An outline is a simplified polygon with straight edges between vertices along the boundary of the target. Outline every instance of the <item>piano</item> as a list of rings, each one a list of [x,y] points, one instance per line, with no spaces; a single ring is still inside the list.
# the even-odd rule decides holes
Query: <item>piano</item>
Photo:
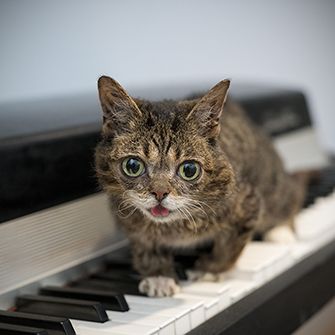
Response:
[[[245,108],[252,119],[269,133],[283,158],[288,170],[314,169],[319,171],[317,177],[310,184],[304,207],[296,220],[297,241],[290,244],[277,244],[255,240],[246,247],[234,268],[225,275],[221,282],[192,282],[188,277],[188,272],[197,256],[198,249],[176,252],[175,264],[182,288],[182,292],[170,298],[148,298],[138,292],[140,276],[132,269],[127,239],[117,228],[113,214],[109,211],[107,198],[99,189],[95,180],[92,162],[94,147],[99,138],[100,124],[100,109],[95,93],[33,101],[0,104],[0,169],[1,173],[0,194],[0,334],[98,335],[243,334],[291,334],[335,296],[335,164],[318,146],[305,96],[300,91],[266,86],[235,85],[232,94]],[[196,87],[190,89],[182,86],[175,89],[157,88],[148,92],[134,90],[133,95],[155,99],[188,97],[203,89]]]

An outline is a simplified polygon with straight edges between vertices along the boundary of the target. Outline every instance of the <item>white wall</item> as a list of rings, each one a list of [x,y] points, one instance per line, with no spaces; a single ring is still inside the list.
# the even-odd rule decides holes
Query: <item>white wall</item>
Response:
[[[0,102],[4,101],[95,90],[97,76],[106,73],[116,78],[125,86],[151,85],[189,80],[214,82],[225,77],[275,82],[303,88],[308,93],[321,140],[324,147],[335,152],[335,115],[333,98],[335,87],[335,47],[334,43],[335,23],[335,0],[305,1],[276,0],[241,1],[175,0],[163,1],[153,0],[93,1],[1,0],[0,7]]]

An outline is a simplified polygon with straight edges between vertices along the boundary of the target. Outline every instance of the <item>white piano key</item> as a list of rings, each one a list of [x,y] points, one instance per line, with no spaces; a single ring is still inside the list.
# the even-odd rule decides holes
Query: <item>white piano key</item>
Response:
[[[294,244],[290,245],[290,250],[291,254],[295,261],[296,262],[297,262],[307,257],[313,252],[313,248],[309,243],[298,241],[297,240]]]
[[[224,302],[221,300],[219,311],[224,309],[228,307],[232,303],[242,298],[254,290],[257,286],[254,282],[250,281],[228,278],[218,282],[196,282],[188,285],[182,286],[182,290],[185,291],[186,286],[190,294],[192,292],[207,296],[209,291],[211,296],[213,294],[215,297],[216,295],[226,293]]]
[[[139,314],[146,315],[154,315],[165,316],[170,317],[174,319],[174,333],[179,335],[180,334],[184,334],[192,329],[190,311],[186,311],[177,307],[176,308],[156,305],[151,305],[136,303],[128,303],[131,311]]]
[[[231,304],[241,299],[256,289],[257,287],[256,283],[252,282],[253,281],[248,281],[236,279],[230,279],[232,278],[224,280],[228,284],[229,284],[230,289],[229,290],[229,295],[231,300]]]
[[[195,308],[193,308],[190,314],[191,325],[191,329],[193,329],[195,328],[204,322],[205,322],[206,318],[206,311],[208,307],[206,301],[203,301],[203,299],[199,299],[199,303],[201,303],[201,307]],[[217,304],[219,303],[217,302],[216,302]]]
[[[313,240],[317,238],[321,238],[327,235],[335,230],[335,192],[327,197],[317,199],[315,203],[311,206],[301,211],[297,216],[295,220],[295,224],[296,232],[298,239],[304,241],[309,241]]]
[[[126,295],[126,299],[131,311],[142,314],[156,313],[160,315],[170,316],[175,318],[175,333],[179,335],[180,334],[184,334],[192,329],[191,320],[191,313],[195,313],[194,312],[191,307],[196,307],[194,304],[190,305],[186,303],[182,303],[181,299],[174,299],[177,301],[173,301],[174,298],[151,298],[135,296],[130,296]],[[200,309],[201,305],[198,303]]]
[[[217,298],[207,298],[203,297],[204,300],[205,298],[205,316],[206,320],[210,319],[212,317],[217,314],[221,311],[220,302],[221,301]]]
[[[297,238],[302,241],[309,241],[314,239],[326,233],[328,228],[326,223],[322,216],[323,216],[321,210],[319,213],[313,208],[309,208],[297,215],[295,222],[295,226]]]
[[[175,324],[176,326],[176,334],[182,334],[196,327],[206,319],[206,314],[208,314],[209,310],[218,309],[219,301],[217,298],[209,299],[204,299],[203,297],[199,297],[187,294],[179,293],[172,297],[162,298],[154,298],[126,295],[127,301],[131,310],[138,313],[155,313],[162,315],[172,316],[176,318]]]
[[[209,319],[220,312],[221,309],[220,308],[219,299],[206,299],[205,308],[205,319],[207,320]]]
[[[92,322],[70,319],[76,333],[82,335],[121,335],[129,334],[144,335],[159,335],[159,327],[142,325],[138,324],[128,324],[117,322],[112,320],[104,323]]]
[[[109,333],[103,332],[97,332],[96,330],[88,328],[82,328],[78,327],[80,328],[76,329],[75,330],[76,335],[110,335],[125,335],[125,334],[121,332],[114,332],[114,331]]]
[[[143,314],[130,311],[126,312],[121,312],[107,311],[108,317],[113,321],[122,323],[135,324],[139,324],[159,327],[159,335],[171,335],[175,334],[175,318],[167,316],[150,313],[151,314]]]
[[[181,281],[182,292],[206,297],[217,297],[219,300],[219,309],[220,311],[228,307],[230,303],[229,286],[227,283],[223,282],[220,283],[216,282],[201,282]]]
[[[177,294],[177,297],[182,297],[186,299],[190,299],[196,301],[204,305],[204,314],[200,315],[199,311],[198,314],[195,310],[191,315],[191,321],[192,329],[196,327],[199,323],[201,317],[202,321],[203,322],[216,314],[220,312],[220,300],[218,297],[212,296],[199,295],[190,293],[182,293],[184,292]]]
[[[277,276],[285,271],[290,267],[293,266],[295,261],[293,255],[291,254],[291,250],[289,245],[277,245],[276,243],[276,247],[278,246],[277,254],[273,255],[274,259],[271,265],[265,270],[265,274],[266,278],[267,281]]]
[[[227,276],[231,278],[246,280],[250,280],[260,285],[272,278],[293,263],[293,256],[291,258],[289,246],[265,242],[250,242],[245,248],[231,271],[227,272]]]

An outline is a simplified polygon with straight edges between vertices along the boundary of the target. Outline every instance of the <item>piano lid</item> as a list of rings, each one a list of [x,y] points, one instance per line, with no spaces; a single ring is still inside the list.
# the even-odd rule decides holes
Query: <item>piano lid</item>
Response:
[[[15,101],[0,104],[0,139],[3,145],[3,140],[13,140],[24,137],[27,141],[29,137],[38,139],[37,135],[43,134],[49,138],[52,132],[56,137],[58,132],[68,129],[84,129],[93,129],[98,130],[101,123],[101,111],[97,92],[87,92],[82,94],[59,96],[23,101]],[[311,121],[304,96],[299,90],[291,90],[276,86],[234,82],[230,90],[232,97],[244,105],[248,111],[252,119],[264,126],[270,134],[274,135],[303,127],[311,125]],[[143,88],[129,90],[132,96],[151,100],[192,98],[203,95],[212,85],[186,85],[165,86],[150,88]],[[265,103],[269,104],[265,114],[261,112],[264,108],[260,105]],[[278,114],[278,106],[282,110]],[[300,113],[295,113],[298,108]]]

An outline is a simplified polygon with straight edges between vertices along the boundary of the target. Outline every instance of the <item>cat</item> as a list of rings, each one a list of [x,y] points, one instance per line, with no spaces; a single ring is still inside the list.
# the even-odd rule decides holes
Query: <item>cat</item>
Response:
[[[103,75],[98,81],[99,95],[103,113],[102,138],[96,149],[95,158],[96,172],[100,184],[109,197],[112,210],[118,214],[118,220],[129,238],[131,247],[134,267],[143,277],[139,287],[140,291],[150,296],[171,296],[180,290],[174,268],[172,251],[176,248],[194,246],[209,241],[214,245],[211,252],[200,256],[195,265],[196,273],[209,273],[218,274],[228,270],[234,265],[244,247],[254,234],[270,234],[273,229],[287,227],[293,231],[293,218],[302,206],[304,191],[303,184],[284,171],[282,162],[268,137],[248,119],[242,108],[227,97],[230,81],[224,80],[215,85],[209,92],[199,99],[180,101],[167,100],[155,102],[131,98],[118,82]]]

